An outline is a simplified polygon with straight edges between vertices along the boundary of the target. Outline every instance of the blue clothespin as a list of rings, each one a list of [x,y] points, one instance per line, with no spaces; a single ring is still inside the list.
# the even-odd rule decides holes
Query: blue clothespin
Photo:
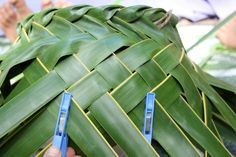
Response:
[[[53,140],[52,146],[60,149],[62,157],[66,157],[67,146],[68,142],[68,138],[66,130],[66,126],[69,113],[69,110],[71,102],[71,97],[72,97],[70,93],[66,93],[66,91],[63,95],[59,111],[54,135]]]
[[[143,134],[150,144],[151,144],[152,138],[152,133],[153,121],[154,111],[154,107],[155,93],[153,93],[149,92],[148,94],[147,92],[146,99],[146,104],[144,118],[144,123]]]

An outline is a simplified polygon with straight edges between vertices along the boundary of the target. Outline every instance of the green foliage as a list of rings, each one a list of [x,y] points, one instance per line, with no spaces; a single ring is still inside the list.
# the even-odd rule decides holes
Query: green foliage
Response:
[[[215,157],[228,157],[233,156],[225,146],[222,137],[226,140],[230,139],[235,144],[236,117],[234,105],[224,93],[229,93],[231,98],[235,98],[236,87],[220,81],[206,74],[188,59],[181,43],[175,26],[177,21],[175,16],[160,9],[156,9],[145,6],[135,6],[126,8],[121,6],[106,6],[98,8],[85,5],[59,9],[51,9],[29,16],[19,27],[19,39],[3,59],[0,66],[1,73],[0,80],[2,99],[0,110],[0,152],[1,156],[11,157],[18,156],[22,157],[29,156],[34,153],[52,137],[62,93],[66,91],[72,93],[73,99],[67,128],[69,136],[73,144],[78,146],[77,151],[91,157],[98,156],[105,157],[118,156],[112,146],[119,145],[126,155],[132,157],[159,156],[188,157],[199,157],[203,155]],[[149,144],[141,134],[143,122],[145,96],[148,91],[156,92],[153,138],[153,145]],[[10,83],[12,79],[23,72],[23,77],[15,84]],[[37,155],[42,155],[43,151]]]

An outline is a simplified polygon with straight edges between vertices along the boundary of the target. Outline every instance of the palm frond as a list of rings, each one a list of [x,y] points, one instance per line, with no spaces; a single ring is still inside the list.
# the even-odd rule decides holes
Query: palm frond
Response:
[[[120,6],[106,6],[98,8],[90,6],[85,5],[81,6],[74,6],[62,9],[51,9],[29,16],[19,27],[19,39],[4,58],[0,66],[1,73],[0,77],[1,93],[3,101],[0,111],[0,154],[7,157],[22,156],[29,156],[34,153],[52,137],[62,93],[66,91],[72,93],[73,97],[67,129],[70,139],[77,151],[87,156],[118,156],[113,146],[118,145],[127,156],[144,157],[158,156],[163,154],[175,157],[184,156],[199,157],[203,155],[217,157],[231,157],[232,155],[223,143],[227,132],[229,137],[234,135],[236,130],[235,113],[232,103],[221,94],[225,92],[231,93],[231,97],[235,98],[236,87],[231,86],[204,73],[200,68],[189,60],[183,48],[175,26],[177,21],[175,16],[162,10],[143,6],[124,7]],[[149,144],[141,134],[145,104],[145,96],[148,91],[156,92],[153,138],[153,145]],[[16,84],[11,84],[10,80],[23,72],[23,77]],[[42,156],[45,149],[37,154]]]

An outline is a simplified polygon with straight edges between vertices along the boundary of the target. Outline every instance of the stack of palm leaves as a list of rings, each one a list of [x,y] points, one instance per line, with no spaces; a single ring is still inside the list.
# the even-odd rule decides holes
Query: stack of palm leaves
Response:
[[[233,156],[226,146],[236,143],[235,87],[220,81],[205,73],[189,60],[183,48],[175,26],[177,21],[175,16],[161,9],[156,9],[145,6],[135,6],[126,8],[121,6],[107,6],[96,8],[89,6],[75,6],[67,8],[47,10],[30,16],[18,27],[19,37],[14,46],[10,49],[0,65],[1,72],[0,77],[1,92],[0,123],[0,156],[12,157],[17,156],[24,157],[33,154],[46,143],[53,136],[57,115],[62,93],[66,91],[71,92],[73,96],[67,128],[71,143],[77,151],[85,156],[96,156],[107,157],[118,156],[112,147],[118,145],[127,156],[133,157],[156,156],[193,157],[205,156],[220,157],[228,157]],[[153,133],[153,145],[149,144],[141,134],[143,125],[145,102],[145,94],[150,91],[156,93]],[[41,156],[45,148],[36,155]]]

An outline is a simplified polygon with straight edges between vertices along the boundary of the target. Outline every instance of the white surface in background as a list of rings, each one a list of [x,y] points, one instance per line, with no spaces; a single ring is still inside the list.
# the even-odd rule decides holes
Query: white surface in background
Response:
[[[224,19],[225,18],[231,13],[236,10],[236,0],[207,0],[213,5],[211,6],[215,9],[214,10],[219,17],[220,19]]]
[[[185,26],[179,26],[177,27],[185,49],[187,49],[193,45],[195,43],[203,36],[210,31],[213,27],[212,25],[187,25]],[[211,54],[211,52],[210,50],[212,46],[219,42],[217,38],[212,37],[212,39],[210,40],[206,40],[200,44],[196,47],[191,50],[187,55],[197,64],[199,64]]]
[[[191,21],[196,21],[207,18],[209,14],[210,15],[215,15],[215,13],[214,11],[206,1],[202,0],[159,0],[158,7],[161,7],[166,9],[167,10],[172,10],[172,12],[176,15],[180,17],[184,17],[193,20]]]

